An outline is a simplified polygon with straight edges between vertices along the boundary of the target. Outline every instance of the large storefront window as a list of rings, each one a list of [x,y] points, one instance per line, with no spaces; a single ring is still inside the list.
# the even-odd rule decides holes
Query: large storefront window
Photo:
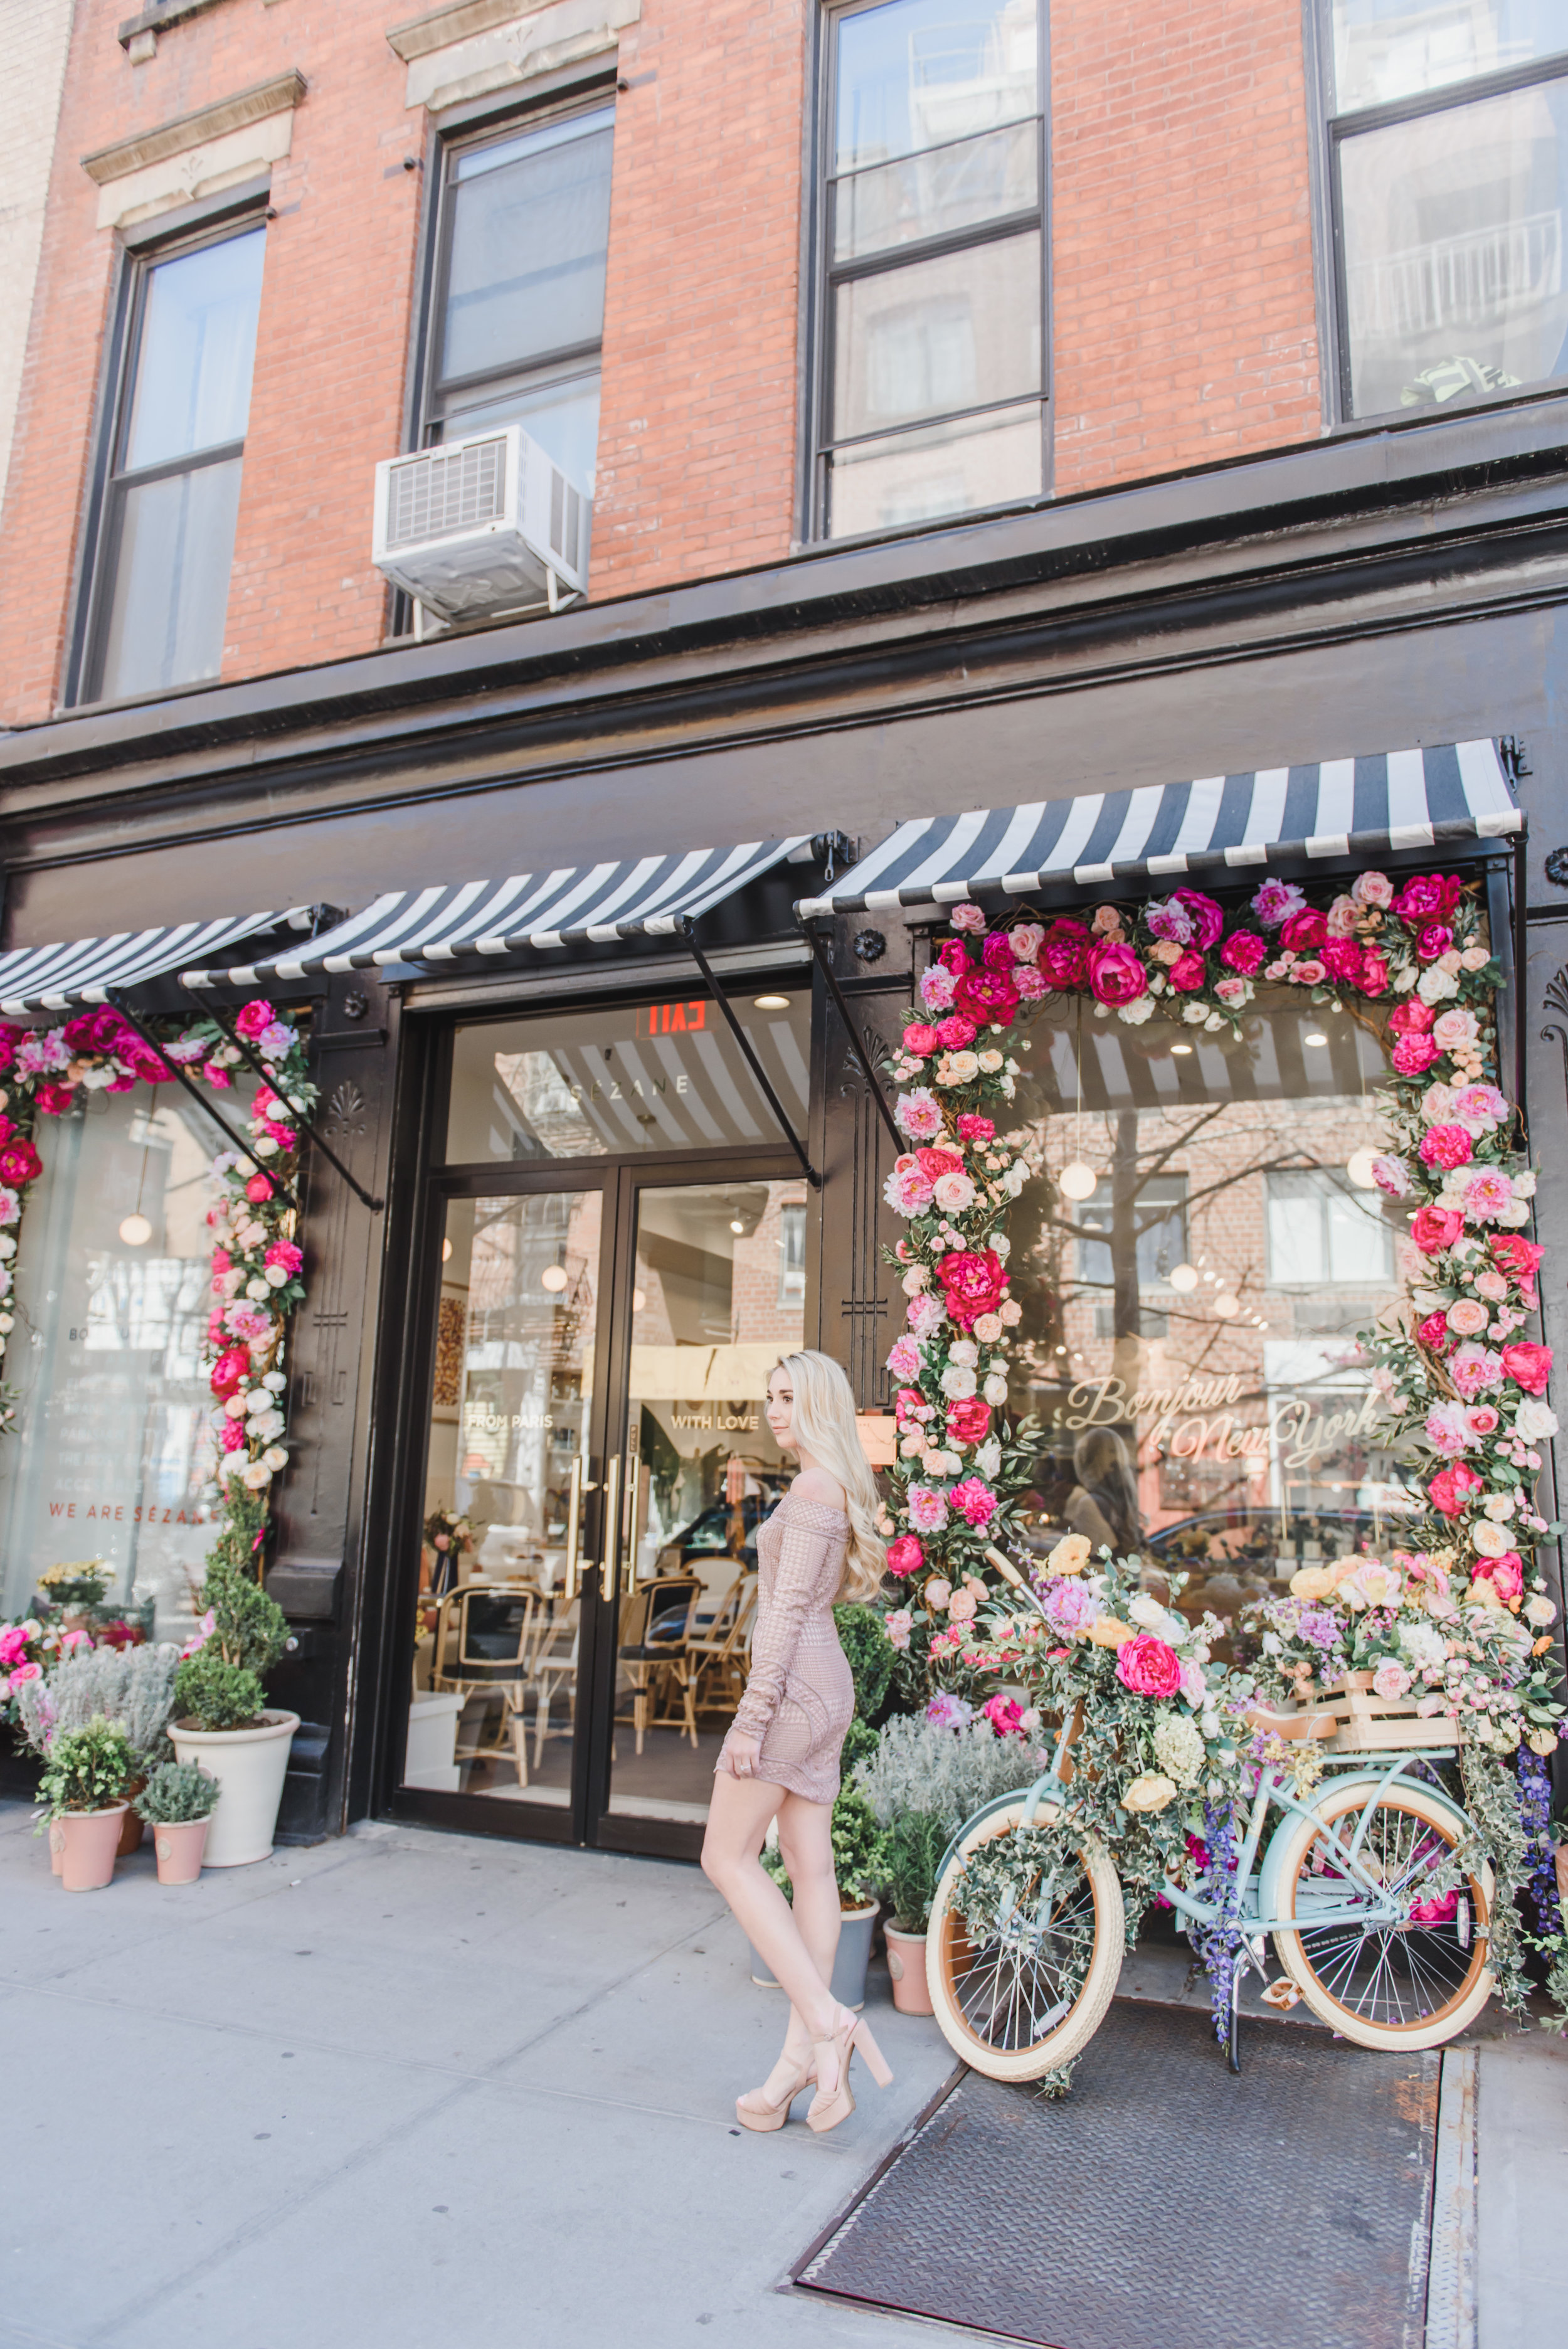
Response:
[[[211,1300],[210,1162],[222,1137],[175,1088],[139,1086],[129,1093],[88,1092],[66,1118],[40,1122],[44,1173],[28,1194],[6,1371],[21,1392],[15,1433],[0,1453],[0,1492],[5,1614],[26,1612],[40,1571],[60,1562],[100,1558],[113,1570],[105,1600],[160,1639],[183,1638],[194,1623],[192,1599],[213,1534],[202,1510],[211,1397],[200,1359]]]
[[[1367,1155],[1382,1145],[1377,1090],[1385,1064],[1380,1041],[1346,1016],[1306,1009],[1293,997],[1262,1009],[1241,1042],[1093,1019],[1038,1022],[1017,1102],[1040,1169],[1012,1216],[1014,1293],[1023,1304],[1014,1407],[1038,1413],[1047,1431],[1036,1474],[1039,1541],[1069,1528],[1191,1576],[1183,1605],[1228,1614],[1313,1560],[1368,1542],[1408,1506],[1398,1464],[1380,1440],[1377,1405],[1355,1337],[1398,1299],[1398,1210],[1372,1185]],[[1099,1175],[1092,1195],[1072,1204],[1046,1178],[1077,1159]]]

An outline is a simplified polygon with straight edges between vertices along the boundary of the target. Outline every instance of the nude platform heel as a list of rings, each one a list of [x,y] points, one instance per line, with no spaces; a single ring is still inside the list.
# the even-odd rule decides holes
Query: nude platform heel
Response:
[[[807,2124],[817,2134],[834,2128],[855,2109],[855,2100],[850,2083],[851,2051],[860,2051],[879,2086],[891,2086],[893,2075],[864,2019],[842,2011],[841,2025],[828,2039],[813,2040],[813,2047],[833,2047],[838,2058],[838,2085],[830,2093],[820,2089],[807,2113]]]
[[[760,2101],[748,2106],[742,2097],[736,2100],[736,2115],[742,2127],[758,2133],[769,2133],[781,2128],[786,2125],[794,2098],[816,2077],[815,2059],[809,2059],[803,2064],[789,2084],[781,2098],[776,2103],[767,2099],[764,2087],[745,2093]]]

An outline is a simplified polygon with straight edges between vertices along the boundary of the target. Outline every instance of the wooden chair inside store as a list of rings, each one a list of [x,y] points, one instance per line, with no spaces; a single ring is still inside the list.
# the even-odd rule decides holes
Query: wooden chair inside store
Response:
[[[748,1663],[750,1638],[758,1603],[757,1570],[742,1566],[710,1624],[687,1638],[685,1658],[691,1672],[693,1711],[734,1714],[743,1695]]]
[[[634,1725],[636,1754],[642,1756],[645,1731],[651,1726],[674,1726],[689,1734],[695,1749],[697,1740],[691,1676],[686,1668],[693,1619],[705,1588],[697,1576],[671,1576],[640,1586],[623,1599],[619,1628],[618,1661],[631,1687],[632,1714],[617,1714],[616,1720]],[[655,1700],[662,1686],[672,1682],[682,1698],[678,1715],[658,1715]]]
[[[494,1691],[501,1697],[501,1719],[496,1742],[460,1751],[459,1761],[510,1758],[515,1764],[520,1786],[529,1785],[524,1705],[530,1690],[536,1682],[542,1602],[537,1593],[506,1586],[469,1583],[441,1599],[436,1628],[430,1689],[470,1695]]]
[[[552,1601],[543,1601],[540,1634],[534,1651],[532,1679],[535,1691],[534,1768],[538,1769],[547,1736],[573,1733],[581,1635],[581,1603],[575,1599],[552,1615],[549,1610]],[[563,1693],[567,1708],[566,1721],[557,1727],[552,1724],[552,1710]]]

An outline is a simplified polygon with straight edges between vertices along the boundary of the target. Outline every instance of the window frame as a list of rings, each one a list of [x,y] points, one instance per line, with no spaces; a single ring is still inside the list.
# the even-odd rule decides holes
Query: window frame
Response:
[[[127,471],[118,462],[127,431],[144,329],[148,287],[154,269],[170,261],[266,227],[269,212],[266,188],[250,188],[229,193],[196,221],[184,210],[176,222],[153,222],[159,233],[121,238],[110,325],[95,405],[98,416],[92,467],[77,565],[77,609],[60,698],[63,709],[98,706],[117,570],[126,483],[136,485],[243,458],[247,435],[195,454]],[[114,700],[133,704],[218,683],[216,678],[145,688]]]
[[[1019,119],[1037,123],[1037,202],[1033,210],[888,249],[884,254],[836,264],[831,252],[837,133],[834,60],[839,23],[891,4],[889,0],[822,0],[815,14],[814,98],[809,187],[810,321],[803,370],[804,416],[800,502],[801,538],[806,544],[851,545],[972,523],[982,516],[1037,508],[1052,498],[1053,421],[1049,0],[1037,0],[1037,100],[1036,115]],[[996,503],[836,536],[829,533],[830,460],[837,449],[904,437],[1026,404],[1020,397],[980,403],[903,426],[835,440],[825,431],[832,411],[835,296],[839,285],[1029,233],[1031,224],[1040,244],[1040,385],[1037,398],[1041,443],[1040,489]]]
[[[1568,46],[1537,58],[1386,102],[1341,112],[1336,109],[1334,0],[1315,0],[1308,24],[1315,57],[1319,134],[1315,146],[1321,186],[1317,209],[1328,264],[1322,275],[1329,311],[1320,339],[1326,424],[1337,430],[1416,427],[1451,416],[1518,405],[1568,391],[1568,373],[1541,378],[1532,383],[1429,408],[1356,411],[1353,398],[1346,229],[1341,159],[1346,140],[1421,118],[1462,109],[1548,81],[1568,78]]]
[[[418,317],[418,347],[412,375],[415,389],[404,435],[407,451],[438,447],[447,419],[443,409],[455,391],[480,390],[492,383],[499,397],[511,383],[525,381],[530,388],[567,382],[592,372],[602,375],[603,332],[592,343],[564,345],[519,367],[491,369],[446,382],[438,374],[440,340],[451,264],[453,167],[459,157],[581,117],[607,112],[613,133],[617,87],[614,74],[601,73],[519,108],[515,105],[440,126],[434,147],[424,233],[425,265]]]

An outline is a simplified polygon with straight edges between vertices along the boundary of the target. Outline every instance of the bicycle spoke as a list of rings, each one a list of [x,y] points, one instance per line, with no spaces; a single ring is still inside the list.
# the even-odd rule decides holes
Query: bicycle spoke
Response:
[[[1475,1973],[1480,1957],[1459,1941],[1458,1901],[1452,1917],[1418,1918],[1410,1913],[1428,1897],[1424,1887],[1449,1868],[1459,1842],[1423,1816],[1378,1797],[1368,1819],[1345,1814],[1311,1846],[1298,1870],[1298,1887],[1319,1887],[1345,1907],[1372,1906],[1375,1896],[1359,1889],[1334,1854],[1336,1837],[1346,1851],[1359,1830],[1357,1862],[1380,1897],[1399,1913],[1400,1921],[1357,1924],[1352,1920],[1314,1929],[1310,1899],[1298,1909],[1300,1950],[1322,1990],[1345,2013],[1378,2027],[1395,2029],[1428,2023],[1459,2001]],[[1473,1878],[1461,1889],[1468,1906],[1477,1902]]]
[[[957,2003],[970,2030],[987,2045],[1007,2053],[1038,2044],[1057,2023],[1076,1995],[1075,1978],[1081,1977],[1093,1949],[1096,1920],[1092,1889],[1081,1873],[1067,1895],[1058,1897],[1044,1920],[1014,1918],[982,1944],[967,1943],[967,1961],[954,1968],[953,1984]]]

